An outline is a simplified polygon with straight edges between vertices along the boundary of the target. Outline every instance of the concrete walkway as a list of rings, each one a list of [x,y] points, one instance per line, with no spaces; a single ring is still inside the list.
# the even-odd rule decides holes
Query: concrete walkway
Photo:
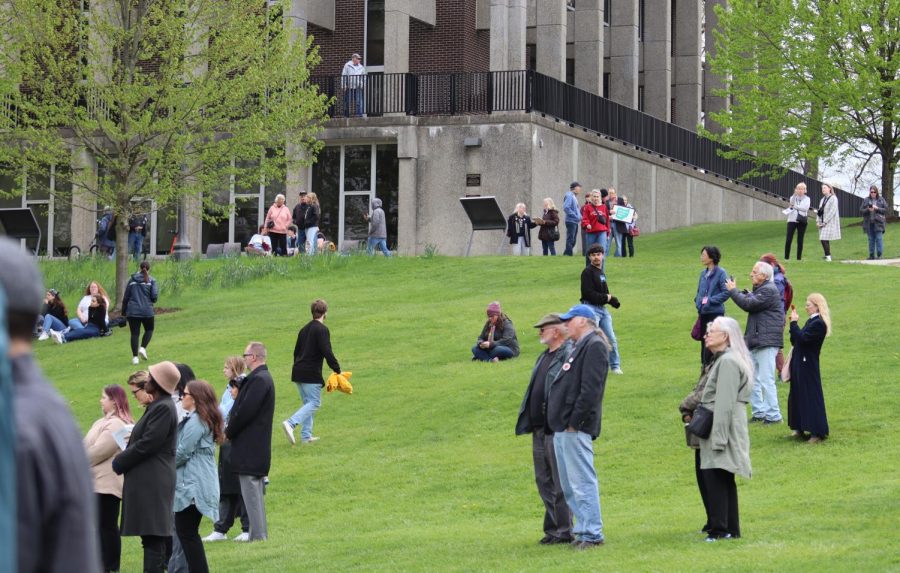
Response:
[[[842,260],[841,263],[852,264],[860,264],[880,266],[895,266],[900,267],[900,258],[881,258],[883,259],[867,260]]]

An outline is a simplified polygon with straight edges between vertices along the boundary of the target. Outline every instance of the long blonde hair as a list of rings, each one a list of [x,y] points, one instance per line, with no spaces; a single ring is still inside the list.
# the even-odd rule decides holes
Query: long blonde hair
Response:
[[[232,371],[234,378],[243,374],[246,368],[245,363],[242,357],[237,355],[227,357],[224,362],[227,367]]]
[[[822,319],[826,326],[826,337],[831,335],[832,325],[829,306],[824,296],[819,293],[811,293],[806,299],[816,306],[821,319]]]
[[[545,198],[543,202],[547,209],[553,210],[557,210],[557,208],[552,198],[548,197],[546,198]]]
[[[313,192],[311,192],[307,194],[307,199],[308,203],[317,206],[319,205],[319,201],[317,195]]]

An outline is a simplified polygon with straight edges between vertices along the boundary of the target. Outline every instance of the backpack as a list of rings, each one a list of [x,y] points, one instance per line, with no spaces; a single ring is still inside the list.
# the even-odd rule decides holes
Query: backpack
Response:
[[[99,219],[97,223],[97,229],[96,236],[101,239],[105,239],[108,231],[109,224],[110,218],[108,215],[105,215]]]
[[[783,296],[785,313],[790,308],[793,298],[793,289],[791,283],[785,275],[784,280],[784,292]]]

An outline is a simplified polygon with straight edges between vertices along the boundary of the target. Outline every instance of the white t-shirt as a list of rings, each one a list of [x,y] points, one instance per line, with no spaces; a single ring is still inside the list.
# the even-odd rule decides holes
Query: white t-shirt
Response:
[[[262,235],[258,233],[251,238],[248,245],[258,250],[263,250],[266,252],[271,252],[271,248],[272,246],[270,237],[266,235]],[[262,244],[267,244],[269,248],[265,249]]]

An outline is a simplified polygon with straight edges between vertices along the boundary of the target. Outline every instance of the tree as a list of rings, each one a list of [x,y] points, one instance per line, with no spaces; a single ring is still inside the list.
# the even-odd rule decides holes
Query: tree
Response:
[[[126,243],[129,217],[151,200],[160,205],[191,204],[203,217],[225,217],[231,207],[217,203],[213,191],[227,188],[231,177],[249,187],[264,178],[283,178],[290,162],[308,164],[322,145],[316,138],[325,117],[328,99],[308,83],[309,72],[319,61],[316,48],[284,16],[284,1],[256,0],[92,0],[87,10],[87,0],[8,0],[0,5],[0,20],[6,25],[0,42],[0,95],[6,99],[8,113],[0,115],[0,158],[3,168],[19,175],[55,165],[70,165],[72,157],[87,151],[102,165],[104,176],[96,179],[74,169],[72,176],[73,209],[110,206],[117,220],[116,301],[121,301],[128,275]]]
[[[758,171],[767,171],[763,164],[817,166],[818,158],[835,155],[867,157],[874,153],[881,157],[881,187],[889,205],[893,205],[894,180],[900,156],[900,2],[888,0],[812,0],[804,3],[791,0],[729,0],[727,7],[716,6],[720,26],[715,32],[717,53],[711,60],[711,69],[726,81],[720,95],[733,97],[732,108],[711,115],[725,129],[723,134],[704,134],[737,149],[731,156],[751,154],[759,164]]]

